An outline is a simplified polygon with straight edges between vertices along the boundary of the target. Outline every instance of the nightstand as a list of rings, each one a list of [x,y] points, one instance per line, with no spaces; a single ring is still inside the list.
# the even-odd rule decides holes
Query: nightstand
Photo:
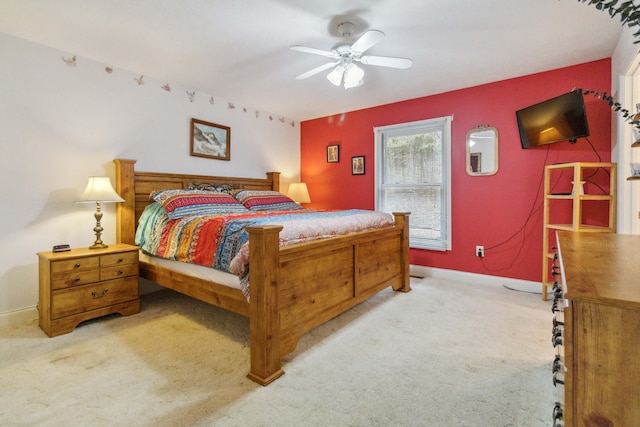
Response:
[[[124,316],[138,313],[140,309],[138,286],[138,247],[124,244],[116,244],[104,249],[75,249],[65,252],[39,252],[39,325],[48,336],[55,336],[71,332],[83,321],[114,313],[119,313]]]

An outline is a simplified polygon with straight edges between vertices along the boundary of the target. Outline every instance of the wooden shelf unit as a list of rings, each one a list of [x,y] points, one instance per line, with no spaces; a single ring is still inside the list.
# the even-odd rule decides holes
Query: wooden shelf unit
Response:
[[[555,282],[554,277],[553,260],[556,253],[555,249],[555,234],[556,230],[602,233],[615,233],[616,227],[616,184],[617,164],[609,162],[573,162],[549,165],[545,165],[544,182],[543,243],[542,288],[542,300],[548,300],[548,290]],[[593,223],[592,212],[585,212],[585,206],[594,205],[601,205],[596,211],[602,213],[601,223]],[[578,183],[586,181],[585,194],[580,194],[581,185],[573,186],[571,182]],[[604,170],[608,177],[604,176],[600,170]],[[593,178],[598,180],[593,182],[588,179]],[[605,209],[609,213],[605,219]],[[557,221],[558,217],[562,217],[562,221]]]

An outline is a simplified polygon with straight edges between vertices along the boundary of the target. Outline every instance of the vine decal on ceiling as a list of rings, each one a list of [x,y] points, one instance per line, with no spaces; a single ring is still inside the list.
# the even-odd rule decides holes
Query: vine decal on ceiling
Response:
[[[622,25],[626,25],[630,28],[639,27],[634,33],[633,35],[635,39],[634,44],[640,43],[640,8],[633,3],[633,1],[605,0],[578,0],[579,2],[594,6],[599,10],[608,12],[611,18],[618,16]]]
[[[78,63],[77,56],[74,55],[73,57],[69,58],[62,57],[62,61],[69,67],[76,67]],[[191,103],[194,103],[196,96],[196,90],[186,90],[185,92],[187,100]],[[137,86],[141,86],[145,85],[144,75],[140,75],[132,78],[136,82]],[[288,122],[291,127],[295,127],[295,120],[288,120],[282,116],[277,119],[283,124]],[[160,88],[168,93],[172,93],[170,83],[166,83],[160,86]],[[227,108],[231,110],[239,109],[234,102],[227,101]],[[105,66],[104,71],[109,75],[115,72],[111,66]],[[208,101],[210,105],[215,106],[217,105],[213,96],[210,96]],[[249,107],[241,107],[240,110],[245,113],[249,112]],[[261,115],[258,110],[254,110],[255,118],[258,119]],[[267,117],[270,121],[274,120],[274,116],[270,115]]]

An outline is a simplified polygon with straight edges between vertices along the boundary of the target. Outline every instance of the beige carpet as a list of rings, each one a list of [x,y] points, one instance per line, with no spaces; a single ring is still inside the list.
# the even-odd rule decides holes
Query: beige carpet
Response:
[[[295,352],[284,361],[285,375],[266,388],[248,380],[248,320],[167,290],[142,297],[142,313],[128,317],[115,315],[81,325],[73,333],[49,339],[34,322],[0,329],[0,426],[360,426],[549,426],[556,392],[551,382],[550,363],[552,359],[550,303],[541,301],[541,296],[504,289],[497,281],[495,287],[428,279],[412,279],[413,292],[405,294],[386,291],[304,336]]]

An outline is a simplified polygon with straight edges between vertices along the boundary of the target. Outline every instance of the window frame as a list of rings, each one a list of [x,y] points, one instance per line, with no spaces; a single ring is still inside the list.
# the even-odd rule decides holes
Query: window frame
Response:
[[[436,118],[377,127],[373,127],[375,146],[374,152],[375,162],[375,210],[382,210],[381,204],[382,196],[384,190],[383,185],[384,162],[385,162],[383,146],[385,140],[391,137],[403,136],[432,131],[436,128],[442,130],[441,171],[441,235],[438,239],[412,237],[410,220],[410,248],[444,251],[452,250],[451,203],[451,124],[454,116],[445,116]]]

